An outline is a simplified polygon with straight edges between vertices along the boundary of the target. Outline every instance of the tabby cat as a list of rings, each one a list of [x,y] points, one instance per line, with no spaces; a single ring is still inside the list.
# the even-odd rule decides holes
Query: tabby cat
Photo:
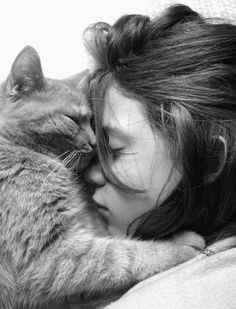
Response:
[[[193,233],[187,233],[172,241],[155,242],[116,238],[103,235],[97,225],[96,213],[93,206],[86,197],[83,182],[78,176],[94,154],[95,137],[90,125],[91,112],[81,85],[87,72],[82,73],[70,79],[59,81],[43,77],[39,55],[32,47],[26,47],[18,56],[13,64],[9,77],[1,86],[0,93],[0,309],[33,308],[44,303],[73,294],[83,295],[104,294],[127,287],[153,274],[171,267],[196,255],[197,251],[193,247],[201,247],[205,244],[201,237]]]

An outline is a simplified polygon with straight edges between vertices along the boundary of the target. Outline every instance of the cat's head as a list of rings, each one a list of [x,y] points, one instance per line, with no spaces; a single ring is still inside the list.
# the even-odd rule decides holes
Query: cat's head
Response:
[[[68,163],[73,161],[72,157],[77,160],[77,168],[83,168],[91,157],[95,143],[95,137],[90,124],[92,114],[84,92],[84,82],[87,72],[83,72],[71,78],[63,80],[56,80],[45,78],[42,71],[40,59],[36,51],[31,47],[28,46],[21,51],[15,60],[12,66],[11,71],[6,81],[1,85],[0,92],[0,136],[17,145],[54,157],[56,156]]]

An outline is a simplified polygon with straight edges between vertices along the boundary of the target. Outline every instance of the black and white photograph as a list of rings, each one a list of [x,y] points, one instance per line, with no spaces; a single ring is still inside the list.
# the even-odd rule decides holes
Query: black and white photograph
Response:
[[[236,52],[236,0],[146,0],[128,1],[88,0],[83,2],[78,0],[9,0],[0,2],[1,19],[0,88],[0,309],[236,309]]]

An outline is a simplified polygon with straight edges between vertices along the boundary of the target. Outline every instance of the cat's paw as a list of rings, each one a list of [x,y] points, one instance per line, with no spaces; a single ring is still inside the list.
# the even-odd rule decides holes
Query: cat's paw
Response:
[[[205,242],[203,238],[203,237],[196,233],[191,231],[185,231],[176,235],[173,240],[174,244],[181,248],[184,260],[187,260],[194,257],[200,253],[205,247]]]
[[[178,245],[183,245],[190,246],[200,251],[201,249],[202,251],[205,247],[205,242],[203,238],[203,237],[196,233],[191,231],[185,231],[176,235],[173,239],[174,243],[175,243]]]

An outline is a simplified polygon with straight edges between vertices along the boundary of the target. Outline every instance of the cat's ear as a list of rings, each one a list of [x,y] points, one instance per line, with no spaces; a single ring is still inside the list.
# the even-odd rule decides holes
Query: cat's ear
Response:
[[[33,91],[42,89],[44,85],[44,78],[42,70],[41,65],[40,59],[38,54],[34,48],[30,46],[26,46],[19,54],[15,60],[12,66],[10,74],[7,81],[7,91],[9,95],[15,99],[18,99],[33,92]]]

